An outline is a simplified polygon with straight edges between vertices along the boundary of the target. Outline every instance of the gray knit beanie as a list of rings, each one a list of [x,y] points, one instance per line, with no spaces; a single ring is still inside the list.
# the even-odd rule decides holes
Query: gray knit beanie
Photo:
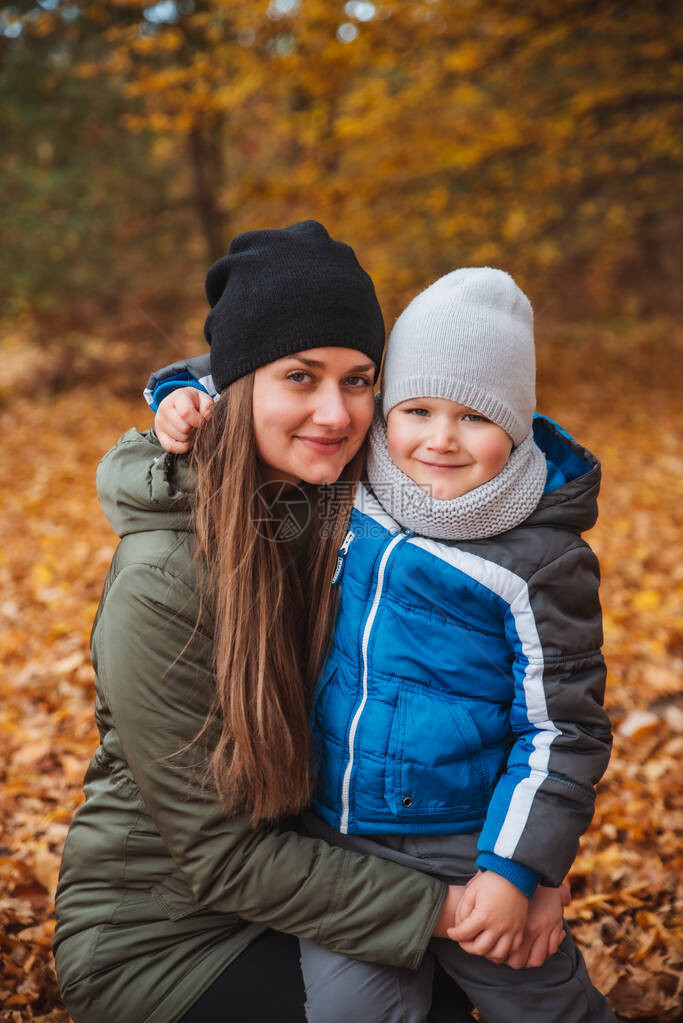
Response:
[[[498,269],[483,267],[458,269],[442,277],[415,298],[398,318],[389,338],[382,377],[383,410],[385,418],[393,406],[409,398],[437,397],[456,401],[477,411],[504,429],[518,446],[529,433],[535,408],[535,359],[533,335],[533,312],[529,301],[508,273]]]

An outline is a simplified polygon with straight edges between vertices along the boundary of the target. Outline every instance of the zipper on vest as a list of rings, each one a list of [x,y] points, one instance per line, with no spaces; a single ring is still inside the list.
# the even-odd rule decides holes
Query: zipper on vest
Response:
[[[332,580],[332,585],[338,584],[343,575],[346,558],[350,546],[356,534],[350,529],[346,535],[342,545],[338,551],[337,560],[334,574]]]
[[[378,567],[375,591],[370,611],[365,623],[362,640],[362,697],[354,715],[349,733],[348,746],[348,758],[343,777],[342,790],[342,810],[339,831],[343,833],[348,833],[349,814],[350,807],[349,802],[350,784],[355,752],[355,735],[367,701],[368,691],[368,666],[367,657],[371,633],[382,593],[386,567],[393,550],[411,534],[401,532],[394,535],[385,548]]]

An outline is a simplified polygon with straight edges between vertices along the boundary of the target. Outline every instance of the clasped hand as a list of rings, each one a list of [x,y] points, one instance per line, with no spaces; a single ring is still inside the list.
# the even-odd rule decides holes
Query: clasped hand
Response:
[[[570,894],[566,884],[557,889],[539,886],[530,901],[516,887],[495,872],[487,871],[478,874],[465,886],[450,886],[434,935],[457,941],[466,952],[484,956],[495,963],[504,963],[515,969],[539,966],[555,953],[564,937],[563,920],[563,907],[569,904]]]

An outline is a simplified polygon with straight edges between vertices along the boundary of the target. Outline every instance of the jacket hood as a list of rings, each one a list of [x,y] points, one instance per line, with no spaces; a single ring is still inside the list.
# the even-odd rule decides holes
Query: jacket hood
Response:
[[[119,537],[138,532],[157,530],[177,530],[190,532],[192,528],[189,496],[193,486],[192,475],[187,457],[170,454],[162,448],[153,431],[141,433],[134,428],[125,433],[100,462],[96,474],[97,493],[108,521]]]
[[[544,493],[536,509],[523,525],[556,525],[580,533],[594,527],[598,515],[597,499],[600,487],[601,469],[599,460],[586,448],[581,445],[555,422],[546,416],[535,414],[533,424],[534,440],[545,455],[547,466],[547,478]]]

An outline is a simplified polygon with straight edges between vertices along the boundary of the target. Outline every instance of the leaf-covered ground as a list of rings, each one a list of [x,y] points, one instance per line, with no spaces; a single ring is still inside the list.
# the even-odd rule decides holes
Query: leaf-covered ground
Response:
[[[683,340],[667,322],[637,327],[588,325],[539,329],[539,408],[559,421],[602,458],[604,473],[600,522],[590,537],[602,563],[608,686],[607,703],[616,733],[612,762],[600,787],[597,812],[570,877],[574,899],[567,913],[595,980],[623,1021],[681,1020],[681,842],[680,759],[683,748],[683,708],[679,684],[683,665],[683,593],[681,380],[675,378]],[[113,396],[110,379],[106,387],[88,381],[60,394],[2,390],[0,468],[3,487],[0,520],[0,1021],[68,1023],[59,1000],[50,952],[54,924],[53,901],[61,850],[71,816],[82,799],[81,778],[97,742],[92,713],[93,676],[88,657],[88,633],[115,540],[102,515],[93,489],[96,461],[126,428],[151,422],[141,399]]]

